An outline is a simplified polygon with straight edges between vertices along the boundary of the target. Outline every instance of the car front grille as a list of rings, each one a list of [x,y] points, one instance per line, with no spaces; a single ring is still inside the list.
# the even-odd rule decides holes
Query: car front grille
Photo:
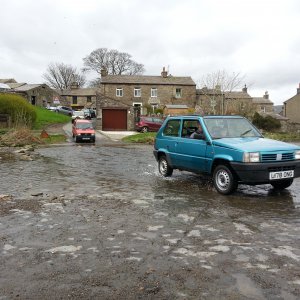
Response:
[[[275,172],[286,171],[295,170],[295,166],[280,166],[278,167],[272,167],[268,168],[268,171],[271,172]]]
[[[289,152],[285,153],[266,153],[261,155],[262,161],[263,162],[268,162],[285,161],[294,160],[294,153],[292,152]]]

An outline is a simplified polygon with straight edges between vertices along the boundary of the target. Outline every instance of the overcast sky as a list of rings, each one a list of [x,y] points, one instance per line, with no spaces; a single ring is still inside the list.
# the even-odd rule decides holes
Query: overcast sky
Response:
[[[44,82],[43,76],[50,62],[61,62],[75,66],[80,70],[83,65],[83,58],[96,49],[103,47],[129,53],[136,62],[144,64],[146,70],[145,75],[160,75],[163,66],[167,67],[173,76],[191,76],[197,84],[208,73],[224,70],[228,73],[239,73],[245,77],[244,82],[249,86],[248,91],[252,97],[261,97],[267,90],[273,103],[280,104],[294,95],[300,81],[300,1],[292,0],[134,0],[0,0],[0,78],[15,78],[18,82],[37,83]],[[89,74],[92,79],[97,74]]]

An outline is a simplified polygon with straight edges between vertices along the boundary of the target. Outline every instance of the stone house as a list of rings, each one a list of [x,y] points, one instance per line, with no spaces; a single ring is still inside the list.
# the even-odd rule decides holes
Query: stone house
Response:
[[[161,76],[129,75],[107,75],[104,69],[102,70],[101,79],[101,85],[100,92],[97,99],[97,109],[99,120],[98,125],[100,129],[107,130],[130,130],[134,129],[134,121],[140,115],[149,113],[148,109],[149,107],[151,112],[154,108],[162,108],[167,104],[180,105],[184,104],[190,107],[194,107],[196,103],[196,85],[191,77],[180,77],[169,75],[164,67]],[[115,125],[117,118],[120,123]]]
[[[252,99],[254,108],[256,112],[261,113],[273,113],[274,111],[274,103],[269,99],[269,95],[267,91],[266,91],[263,97],[253,97]]]
[[[206,87],[201,89],[197,89],[196,94],[196,98],[197,106],[201,107],[203,114],[211,115],[242,114],[242,115],[247,114],[252,107],[252,99],[247,90],[246,86],[240,91],[221,91],[220,85],[215,87],[216,88],[210,89]]]
[[[44,84],[35,84],[19,83],[17,82],[13,79],[0,79],[0,82],[4,83],[10,87],[10,88],[11,89],[6,91],[10,93],[15,93],[20,95],[27,99],[30,104],[43,107],[46,107],[48,103],[51,103],[55,97],[59,96],[57,92],[49,87],[48,85]]]
[[[287,100],[283,103],[284,105],[283,113],[285,117],[289,118],[291,122],[300,124],[300,83],[299,85],[296,95],[291,98]]]
[[[63,104],[63,105],[71,107],[75,110],[79,110],[83,108],[95,108],[96,110],[96,101],[98,88],[79,88],[78,84],[77,83],[73,83],[70,89],[62,90],[56,90],[59,95],[60,100]]]

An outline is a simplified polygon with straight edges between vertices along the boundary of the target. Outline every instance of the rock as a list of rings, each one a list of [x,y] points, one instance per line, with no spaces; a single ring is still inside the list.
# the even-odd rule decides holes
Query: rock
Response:
[[[2,194],[1,196],[0,194],[0,201],[7,201],[12,200],[12,195],[6,195]]]
[[[27,145],[23,148],[25,148],[25,150],[32,152],[35,150],[33,146],[31,145]]]
[[[24,154],[20,156],[20,160],[28,161],[32,161],[33,159],[28,155],[26,154]]]
[[[32,193],[31,196],[42,196],[43,194],[43,192],[39,192],[35,193]]]

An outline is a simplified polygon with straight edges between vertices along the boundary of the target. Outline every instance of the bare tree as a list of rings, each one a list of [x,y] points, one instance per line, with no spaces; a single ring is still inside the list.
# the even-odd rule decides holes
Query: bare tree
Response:
[[[81,87],[85,85],[86,81],[84,74],[78,71],[77,71],[76,67],[62,63],[51,63],[48,67],[46,73],[43,74],[43,78],[45,79],[47,84],[53,88],[62,90],[65,89],[69,89],[73,83],[77,83],[79,87]]]
[[[205,109],[206,113],[219,114],[227,114],[227,108],[226,95],[231,92],[238,87],[240,87],[245,77],[238,73],[234,73],[230,74],[223,70],[218,70],[220,71],[210,73],[203,77],[201,84],[202,88],[200,90],[200,95],[202,102],[206,102],[206,106]]]
[[[110,50],[106,48],[100,48],[93,51],[87,56],[83,58],[84,64],[84,71],[88,71],[91,70],[95,71],[99,74],[101,74],[101,70],[104,69],[107,71],[107,74],[114,75],[136,75],[143,74],[144,70],[144,65],[138,63],[133,60],[131,55],[127,53],[123,52],[119,52],[118,50]]]

